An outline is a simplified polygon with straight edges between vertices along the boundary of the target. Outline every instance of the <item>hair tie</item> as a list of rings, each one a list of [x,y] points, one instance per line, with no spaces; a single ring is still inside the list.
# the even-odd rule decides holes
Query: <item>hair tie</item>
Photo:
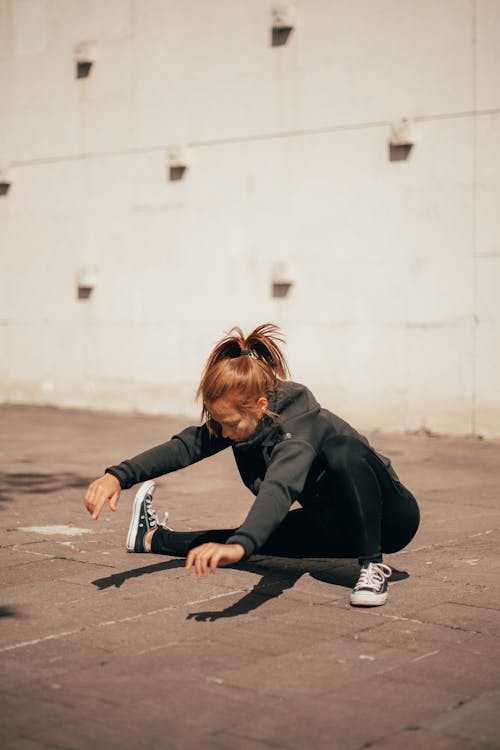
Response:
[[[252,356],[252,351],[249,349],[241,349],[240,352],[240,356],[246,355],[251,356]]]

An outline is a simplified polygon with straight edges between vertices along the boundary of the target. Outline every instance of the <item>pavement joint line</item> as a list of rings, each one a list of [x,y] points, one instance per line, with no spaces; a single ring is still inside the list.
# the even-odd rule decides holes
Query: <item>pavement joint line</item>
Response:
[[[414,623],[423,625],[428,624],[424,621],[413,618],[403,616],[399,615],[392,615],[374,612],[373,615],[377,617],[399,621],[413,622]]]
[[[81,632],[87,628],[70,631],[64,631],[60,633],[52,634],[36,639],[31,640],[22,642],[17,644],[13,644],[0,648],[0,653],[2,653],[17,649],[39,644],[40,643],[51,640],[58,640],[62,638],[77,634]]]
[[[84,632],[88,630],[103,627],[120,624],[159,614],[170,611],[174,611],[181,608],[204,603],[217,599],[233,595],[247,592],[247,589],[238,589],[204,598],[186,602],[180,605],[175,605],[154,610],[140,613],[115,620],[110,620],[101,622],[96,625],[90,625],[70,631],[63,631],[59,633],[55,633],[28,641],[8,645],[0,648],[0,653],[36,645],[43,642],[51,640],[57,640]]]
[[[54,560],[71,560],[74,562],[79,562],[84,564],[95,565],[104,568],[116,568],[116,566],[109,563],[102,563],[89,560],[79,560],[75,557],[68,557],[60,555],[55,555],[48,552],[35,552],[37,550],[25,549],[23,544],[14,544],[3,548],[6,549],[10,549],[16,552],[24,552],[28,555],[34,555],[40,557],[48,557]],[[64,547],[72,542],[56,542],[56,544],[62,544]],[[84,554],[85,550],[79,550],[74,547],[75,552],[83,552]]]
[[[439,650],[435,650],[424,654],[420,655],[411,660],[410,659],[411,663],[417,662],[435,655],[439,653]]]
[[[404,551],[404,553],[409,554],[423,551],[427,551],[444,548],[448,546],[464,542],[464,540],[477,538],[483,536],[499,531],[498,527],[493,529],[490,529],[460,538],[458,537],[446,540],[442,542],[419,546],[420,547],[413,547]]]
[[[284,745],[268,738],[260,738],[257,740],[249,734],[230,731],[224,728],[211,733],[213,737],[224,736],[237,741],[243,739],[247,741],[250,740],[255,747],[268,748],[271,750],[290,750],[291,746],[287,744]]]
[[[399,670],[405,665],[411,664],[417,662],[435,655],[439,653],[439,650],[435,650],[418,656],[408,660],[402,664],[396,664],[383,669],[378,671],[377,674],[381,674],[384,675],[390,672],[395,672],[393,671]]]
[[[48,553],[44,553],[26,549],[24,549],[22,545],[14,545],[10,548],[15,551],[19,551],[29,555],[38,556],[49,558],[53,557],[55,556]]]
[[[373,616],[400,621],[404,621],[422,625],[432,625],[458,631],[475,635],[484,635],[483,631],[478,631],[471,629],[446,623],[437,623],[431,620],[420,620],[413,618],[403,616],[383,614],[374,612]],[[471,605],[466,605],[456,602],[443,602],[440,604],[454,604],[458,606],[469,606]],[[493,608],[486,608],[496,612],[497,610]]]
[[[64,560],[81,563],[82,564],[89,564],[101,567],[111,568],[114,569],[114,566],[107,563],[93,562],[89,560],[80,560],[76,558],[59,555],[28,550],[24,549],[23,545],[13,545],[10,549],[35,556],[39,556],[50,559],[57,560]],[[21,564],[27,565],[32,563],[25,562]]]
[[[167,648],[175,646],[182,645],[183,642],[176,640],[177,641],[172,641],[157,645],[137,652],[138,656],[142,655]],[[196,639],[189,639],[183,643],[189,643],[196,642]]]

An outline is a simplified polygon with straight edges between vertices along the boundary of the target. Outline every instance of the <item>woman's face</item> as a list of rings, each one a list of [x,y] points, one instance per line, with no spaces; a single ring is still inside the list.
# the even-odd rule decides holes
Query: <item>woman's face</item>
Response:
[[[236,442],[241,442],[249,438],[254,432],[268,405],[268,401],[266,397],[262,396],[258,398],[255,404],[255,408],[247,409],[243,410],[238,403],[237,396],[228,396],[221,397],[221,398],[212,403],[207,405],[208,410],[213,420],[220,425],[222,436]]]

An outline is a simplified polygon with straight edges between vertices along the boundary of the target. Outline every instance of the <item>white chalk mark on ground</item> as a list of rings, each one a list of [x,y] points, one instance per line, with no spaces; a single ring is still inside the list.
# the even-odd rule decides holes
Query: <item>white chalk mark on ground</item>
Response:
[[[50,525],[48,526],[19,527],[19,531],[29,532],[46,535],[80,536],[81,534],[92,533],[90,529],[69,526],[67,525]]]
[[[419,656],[411,660],[412,663],[428,658],[435,655],[439,653],[439,650],[435,650],[430,652],[429,652]]]
[[[237,589],[201,599],[195,600],[179,605],[174,605],[125,617],[115,620],[104,621],[95,625],[91,625],[70,631],[63,631],[59,633],[50,634],[42,637],[31,640],[5,646],[0,648],[0,653],[35,645],[51,640],[58,640],[67,637],[79,634],[87,630],[94,630],[95,628],[111,626],[133,621],[146,617],[177,610],[181,608],[204,603],[226,597],[247,592],[247,589]]]
[[[32,555],[40,557],[49,558],[54,559],[54,555],[49,553],[45,553],[39,552],[35,550],[27,549],[26,546],[13,545],[12,549],[16,551],[20,551],[28,555]]]

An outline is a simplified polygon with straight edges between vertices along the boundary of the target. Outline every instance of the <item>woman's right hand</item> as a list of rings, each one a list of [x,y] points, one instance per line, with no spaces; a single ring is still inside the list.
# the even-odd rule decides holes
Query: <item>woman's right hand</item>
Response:
[[[121,487],[117,478],[111,474],[107,473],[102,476],[90,484],[84,496],[84,504],[93,519],[96,520],[108,500],[112,511],[116,511],[117,505],[121,491]]]

